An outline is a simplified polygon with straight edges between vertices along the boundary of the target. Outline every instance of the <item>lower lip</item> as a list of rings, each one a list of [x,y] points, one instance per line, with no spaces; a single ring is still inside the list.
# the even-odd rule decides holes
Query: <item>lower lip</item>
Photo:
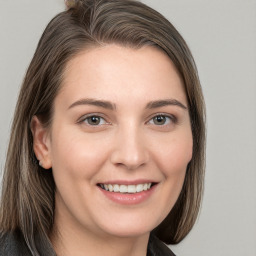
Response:
[[[149,189],[149,190],[136,193],[123,193],[113,192],[107,191],[99,187],[99,188],[107,198],[116,203],[124,205],[132,205],[139,204],[145,201],[154,193],[156,185],[155,185]]]

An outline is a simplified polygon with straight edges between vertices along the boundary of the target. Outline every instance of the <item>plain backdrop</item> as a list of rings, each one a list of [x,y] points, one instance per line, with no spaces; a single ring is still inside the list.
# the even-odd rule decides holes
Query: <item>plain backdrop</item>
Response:
[[[207,109],[207,127],[208,131],[206,180],[204,198],[200,216],[194,228],[185,240],[178,245],[170,247],[179,256],[256,256],[256,0],[147,0],[142,1],[158,10],[172,22],[184,37],[191,49],[197,64],[206,101]],[[24,0],[8,1],[0,0],[0,166],[2,171],[7,147],[10,126],[19,88],[38,41],[46,25],[53,16],[64,9],[63,0]]]

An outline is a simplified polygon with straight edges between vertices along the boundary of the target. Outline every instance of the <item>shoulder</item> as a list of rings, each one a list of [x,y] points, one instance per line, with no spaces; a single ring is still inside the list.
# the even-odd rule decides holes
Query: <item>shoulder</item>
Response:
[[[156,237],[153,235],[150,236],[149,245],[149,249],[148,247],[149,253],[147,253],[151,256],[175,256],[175,254],[161,241]]]
[[[0,256],[30,256],[34,255],[47,256],[56,256],[56,255],[48,240],[43,236],[38,234],[34,236],[34,249],[30,250],[27,244],[21,231],[17,230],[13,232],[4,233],[0,233]]]
[[[29,251],[28,247],[27,247],[24,239],[21,233],[22,232],[16,232],[0,233],[0,256],[22,256],[31,256],[31,254]]]

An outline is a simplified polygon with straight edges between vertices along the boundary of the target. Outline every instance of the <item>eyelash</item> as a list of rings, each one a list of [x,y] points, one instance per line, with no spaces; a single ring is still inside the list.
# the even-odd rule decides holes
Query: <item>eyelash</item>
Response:
[[[170,123],[176,124],[177,122],[177,118],[173,115],[166,114],[162,113],[158,113],[151,117],[149,121],[146,122],[151,125],[161,126],[165,126],[170,125]],[[105,118],[98,114],[91,114],[86,116],[85,116],[78,121],[78,123],[87,123],[85,124],[92,127],[96,127],[98,126],[112,124],[105,120]],[[154,118],[158,118],[159,117],[164,118],[170,121],[168,123],[167,125],[166,122],[163,124],[155,124],[154,122]],[[89,124],[88,121],[91,118],[99,118],[101,121],[104,120],[104,124],[98,124],[92,125],[94,124]]]
[[[94,127],[93,126],[97,127],[98,126],[100,126],[106,124],[111,124],[109,123],[105,120],[105,118],[98,114],[91,114],[86,116],[85,116],[81,118],[78,122],[79,123],[86,123],[86,125]],[[88,120],[91,118],[95,118],[93,117],[98,118],[105,121],[105,123],[103,124],[99,124],[93,125],[88,123]]]
[[[172,124],[170,123],[176,124],[177,122],[177,118],[173,115],[161,113],[159,113],[157,114],[152,117],[151,118],[148,122],[149,123],[153,125],[160,126],[166,126]],[[164,118],[165,120],[166,121],[167,118],[169,121],[167,125],[166,122],[165,123],[163,124],[155,124],[154,121],[155,118],[159,118],[158,117]],[[151,123],[152,122],[154,123]]]

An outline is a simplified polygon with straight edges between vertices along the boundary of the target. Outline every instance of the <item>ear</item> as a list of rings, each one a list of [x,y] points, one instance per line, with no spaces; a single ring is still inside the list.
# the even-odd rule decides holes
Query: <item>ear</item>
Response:
[[[33,146],[34,152],[36,156],[39,161],[40,166],[45,169],[50,169],[52,166],[51,156],[50,151],[51,153],[49,130],[45,128],[37,116],[33,116],[30,126],[33,137]]]

